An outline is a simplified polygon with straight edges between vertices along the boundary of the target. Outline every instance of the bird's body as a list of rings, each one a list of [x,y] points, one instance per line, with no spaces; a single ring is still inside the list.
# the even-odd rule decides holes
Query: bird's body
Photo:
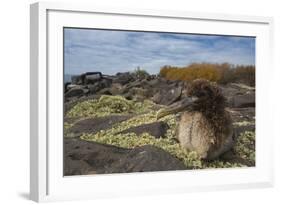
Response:
[[[226,123],[224,133],[216,133],[213,127],[203,114],[199,112],[193,111],[187,111],[182,114],[179,123],[177,133],[177,138],[180,143],[182,147],[190,151],[196,151],[199,156],[203,159],[211,160],[217,158],[221,154],[225,152],[231,148],[234,144],[233,131],[231,124]]]
[[[230,115],[225,109],[225,99],[217,85],[206,80],[199,79],[192,82],[187,90],[189,97],[180,104],[181,105],[172,106],[165,110],[158,113],[158,117],[160,118],[168,114],[184,111],[182,112],[178,126],[177,138],[182,147],[190,151],[196,151],[199,156],[203,159],[212,160],[232,148],[235,142],[233,127]]]

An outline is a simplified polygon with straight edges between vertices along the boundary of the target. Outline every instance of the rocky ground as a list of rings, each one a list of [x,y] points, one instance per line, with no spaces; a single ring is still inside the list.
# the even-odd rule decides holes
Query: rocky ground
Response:
[[[184,82],[176,81],[169,81],[155,76],[130,73],[119,73],[115,76],[104,76],[99,73],[92,73],[88,75],[82,75],[72,79],[72,83],[65,85],[64,120],[64,175],[76,175],[137,172],[211,168],[241,167],[255,166],[255,88],[240,84],[231,83],[226,85],[220,85],[228,103],[227,109],[231,114],[238,139],[233,149],[214,161],[206,161],[200,160],[195,152],[189,152],[181,148],[175,137],[179,115],[169,115],[159,120],[156,119],[156,115],[159,110],[180,101],[186,97],[186,86]]]

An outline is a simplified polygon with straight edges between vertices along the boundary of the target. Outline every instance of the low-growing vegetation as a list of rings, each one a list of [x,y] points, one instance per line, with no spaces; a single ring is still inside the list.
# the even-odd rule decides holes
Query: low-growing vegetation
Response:
[[[238,140],[234,149],[235,152],[239,153],[239,156],[245,160],[246,160],[252,164],[256,163],[255,162],[255,132],[249,131],[247,131],[243,133],[238,137]]]
[[[110,115],[115,114],[139,114],[148,111],[154,104],[153,102],[146,100],[143,102],[139,102],[125,99],[124,97],[118,96],[112,96],[104,95],[99,98],[100,99],[95,99],[89,100],[79,103],[72,108],[67,114],[67,117],[73,118],[76,117],[98,117]]]
[[[143,133],[138,136],[134,133],[122,133],[124,130],[141,125],[156,122],[157,111],[152,109],[154,103],[148,100],[141,102],[130,101],[120,96],[103,96],[97,100],[90,100],[79,103],[66,114],[70,117],[77,117],[81,118],[88,117],[95,117],[104,116],[112,114],[117,114],[124,115],[130,113],[136,114],[126,121],[113,125],[111,129],[103,130],[100,131],[95,134],[83,134],[80,138],[87,141],[94,141],[100,143],[112,145],[125,148],[133,148],[145,145],[152,145],[163,149],[183,162],[187,168],[192,169],[215,168],[242,167],[247,165],[235,162],[230,162],[223,160],[217,160],[209,162],[201,160],[195,152],[186,150],[182,148],[176,139],[176,134],[178,119],[176,115],[172,114],[162,118],[161,121],[164,121],[169,127],[165,136],[160,138],[156,138],[147,133]],[[236,155],[250,163],[255,163],[255,133],[246,131],[239,136],[236,144],[234,148]],[[69,123],[65,123],[65,130],[71,127]],[[245,124],[245,121],[240,123]]]

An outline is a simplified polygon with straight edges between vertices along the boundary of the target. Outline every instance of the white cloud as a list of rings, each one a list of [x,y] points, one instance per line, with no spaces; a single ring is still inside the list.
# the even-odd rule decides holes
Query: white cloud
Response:
[[[106,74],[114,74],[117,72],[123,72],[133,70],[138,66],[144,68],[151,73],[158,73],[161,66],[166,65],[171,65],[182,66],[187,65],[193,62],[228,62],[234,64],[255,64],[255,43],[254,38],[238,37],[230,37],[203,35],[177,34],[171,34],[144,32],[111,31],[105,30],[77,29],[65,29],[65,73],[70,74],[77,74],[88,71],[101,71]]]

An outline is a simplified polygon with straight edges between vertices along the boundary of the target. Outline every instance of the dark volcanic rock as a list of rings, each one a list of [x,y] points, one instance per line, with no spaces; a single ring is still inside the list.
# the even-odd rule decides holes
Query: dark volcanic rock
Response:
[[[70,128],[69,129],[66,134],[67,137],[78,137],[82,135],[84,133],[89,133],[94,134],[100,131],[101,130],[105,130],[111,128],[114,124],[119,123],[128,119],[132,117],[128,115],[123,116],[119,115],[112,115],[114,116],[110,116],[95,118],[90,118],[78,121]]]
[[[118,161],[122,156],[128,152],[128,149],[119,148],[114,146],[99,144],[100,143],[89,142],[77,139],[73,139],[65,138],[64,141],[64,175],[84,175],[94,173],[92,172],[99,173],[106,173],[107,167],[109,166],[114,162]],[[81,168],[78,167],[81,165]]]
[[[228,109],[234,122],[244,122],[242,121],[254,122],[255,120],[255,108],[253,107],[250,107],[246,108],[230,108]]]
[[[69,98],[70,97],[78,97],[82,96],[88,92],[88,89],[86,89],[81,86],[76,86],[70,89],[65,93],[65,97]]]
[[[103,79],[102,73],[100,72],[87,72],[85,73],[84,73],[80,75],[72,76],[71,80],[72,82],[72,84],[82,85],[87,84],[92,84]]]
[[[81,75],[84,84],[93,84],[97,82],[102,80],[103,79],[102,77],[102,73],[98,72],[89,72],[91,73],[86,73]]]
[[[228,85],[224,86],[220,86],[220,88],[222,92],[222,93],[228,100],[234,96],[239,95],[243,95],[244,93],[244,91],[242,90],[240,90],[236,88],[234,88]]]
[[[64,139],[64,175],[84,175],[91,174],[120,173],[154,171],[182,170],[187,169],[182,162],[168,153],[161,149],[150,145],[147,145],[133,149],[125,149],[114,146],[101,144],[93,142],[89,142],[77,139]]]
[[[125,85],[124,86],[122,90],[123,93],[125,93],[129,91],[129,90],[133,88],[137,88],[141,87],[142,83],[140,80],[136,80],[136,81],[131,82]]]
[[[113,83],[109,89],[109,92],[113,95],[118,95],[122,93],[123,91],[123,86],[119,83]]]
[[[234,129],[236,136],[238,136],[242,133],[243,133],[247,131],[253,131],[254,133],[255,129],[255,124],[251,124],[249,125],[235,126],[234,125]]]
[[[123,94],[124,97],[129,100],[133,100],[133,99],[135,100],[142,101],[150,97],[151,91],[148,89],[146,89],[134,87],[135,88],[131,88],[127,93]]]
[[[156,78],[157,79],[154,79],[150,81],[148,81],[148,84],[152,87],[158,87],[159,86],[161,82],[160,79]]]
[[[177,87],[173,86],[171,88],[167,87],[163,89],[162,89],[158,92],[152,97],[152,101],[158,104],[166,105],[170,105],[175,102],[179,100],[180,100],[182,92],[182,88],[181,87]]]
[[[64,92],[65,94],[68,90],[69,91],[71,84],[70,82],[66,82],[65,84],[64,82]]]
[[[98,82],[94,84],[91,84],[87,85],[88,89],[89,89],[89,93],[92,94],[96,94],[99,90],[103,89],[103,86],[102,88]]]
[[[229,86],[230,88],[234,88],[239,90],[243,90],[244,92],[255,91],[255,87],[249,86],[245,84],[241,83],[230,83]]]
[[[99,81],[94,83],[95,84],[91,84],[87,85],[90,94],[95,94],[99,91],[103,89],[108,88],[111,86],[111,81],[106,79],[103,79]]]
[[[100,90],[98,92],[99,95],[112,95],[110,88],[104,88]]]
[[[119,173],[136,172],[159,171],[178,170],[182,170],[187,169],[182,162],[177,159],[166,152],[162,149],[155,147],[151,145],[146,145],[144,146],[135,148],[130,151],[116,163],[111,166],[109,170],[110,172],[108,173]]]
[[[153,97],[152,96],[152,101],[155,103],[160,104],[162,98],[160,90],[159,92],[155,93]]]
[[[119,83],[123,85],[124,85],[135,80],[134,76],[129,72],[124,72],[126,73],[118,73],[117,72],[116,77],[117,78],[113,79],[113,83]]]
[[[255,107],[255,88],[243,84],[231,83],[230,84],[224,85],[219,85],[221,89],[223,94],[226,98],[229,106],[232,107],[236,108],[251,107]]]
[[[69,154],[71,155],[67,155],[64,159],[64,175],[69,175],[67,176],[76,175],[82,175],[86,173],[95,173],[95,172],[91,166],[85,161],[81,160],[77,160],[71,159],[74,157],[75,159],[76,155],[74,154]]]
[[[243,95],[238,95],[234,96],[231,98],[230,98],[229,102],[231,107],[239,108],[248,107],[255,107],[255,94],[253,91],[252,93],[248,93]]]
[[[72,75],[71,78],[71,83],[74,84],[81,85],[82,84],[82,80],[80,75]]]
[[[234,163],[239,163],[250,167],[255,166],[255,163],[254,162],[250,162],[249,160],[244,159],[236,154],[233,150],[230,150],[226,152],[219,157],[219,159],[225,162]]]
[[[157,122],[151,123],[150,124],[146,124],[135,127],[133,127],[121,132],[122,133],[134,133],[138,135],[141,135],[143,133],[148,133],[153,136],[157,138],[164,137],[167,131],[168,127],[169,126],[165,123],[161,121]]]

